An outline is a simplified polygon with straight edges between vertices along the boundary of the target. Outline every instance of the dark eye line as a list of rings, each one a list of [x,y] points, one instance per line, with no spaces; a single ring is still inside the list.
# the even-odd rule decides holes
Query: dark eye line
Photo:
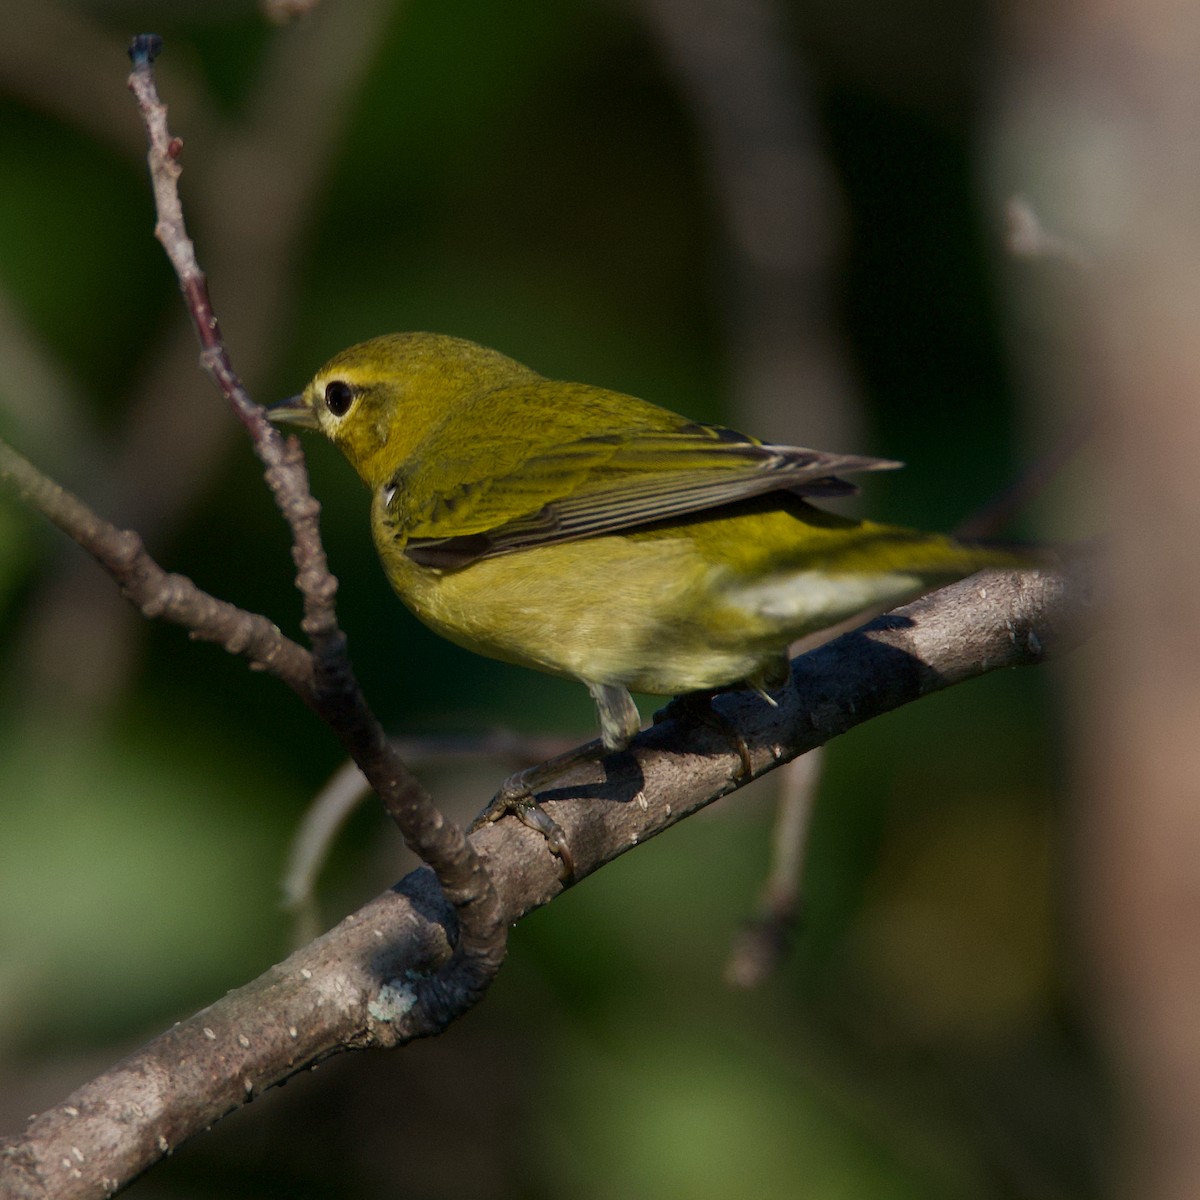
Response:
[[[338,417],[344,416],[353,403],[355,395],[354,389],[345,380],[333,380],[326,385],[324,395],[326,407],[333,416]]]

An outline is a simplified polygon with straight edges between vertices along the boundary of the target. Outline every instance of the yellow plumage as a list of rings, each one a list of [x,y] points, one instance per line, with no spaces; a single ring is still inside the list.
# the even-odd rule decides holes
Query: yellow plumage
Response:
[[[788,642],[873,606],[887,605],[1010,557],[933,535],[842,518],[819,510],[803,498],[853,492],[837,474],[899,466],[883,460],[772,446],[719,427],[699,424],[639,399],[587,385],[548,380],[495,351],[443,335],[412,333],[379,337],[342,352],[323,367],[301,395],[271,411],[274,418],[319,429],[339,446],[372,492],[371,527],[385,572],[400,598],[430,627],[468,650],[586,682],[597,704],[606,747],[625,746],[639,725],[629,690],[669,695],[746,682],[761,688],[782,683]]]

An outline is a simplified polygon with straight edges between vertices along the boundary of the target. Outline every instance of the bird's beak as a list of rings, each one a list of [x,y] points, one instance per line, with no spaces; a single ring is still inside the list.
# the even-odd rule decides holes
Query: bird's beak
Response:
[[[298,394],[267,408],[267,414],[270,420],[276,423],[289,424],[309,429],[319,429],[319,425],[311,405],[306,402],[303,394]]]

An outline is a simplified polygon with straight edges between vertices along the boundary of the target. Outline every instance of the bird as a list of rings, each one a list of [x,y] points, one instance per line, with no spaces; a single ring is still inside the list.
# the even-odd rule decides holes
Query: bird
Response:
[[[840,476],[901,467],[893,460],[770,444],[718,424],[697,421],[642,399],[599,386],[551,379],[503,354],[459,337],[425,331],[379,335],[340,352],[319,369],[301,393],[267,410],[272,421],[320,431],[340,449],[371,493],[370,525],[384,573],[399,597],[422,622],[451,641],[479,654],[583,682],[595,703],[605,752],[626,749],[642,724],[631,691],[674,697],[745,685],[768,698],[788,681],[788,643],[871,608],[887,607],[988,566],[1013,564],[1005,552],[929,533],[837,515],[809,502],[858,491]]]

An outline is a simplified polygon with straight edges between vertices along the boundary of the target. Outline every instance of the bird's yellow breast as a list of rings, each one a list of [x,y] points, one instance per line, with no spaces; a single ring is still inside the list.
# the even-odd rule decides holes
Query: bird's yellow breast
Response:
[[[459,570],[443,572],[417,566],[393,548],[379,546],[389,579],[399,596],[424,623],[449,639],[477,653],[571,678],[621,685],[664,695],[716,685],[710,677],[728,670],[705,640],[696,599],[717,589],[722,569],[705,564],[687,539],[642,540],[613,536],[542,547],[486,559]],[[733,677],[743,677],[740,665],[756,658],[739,650]]]
[[[749,514],[694,524],[550,545],[483,559],[458,570],[439,571],[414,565],[396,540],[382,538],[377,546],[390,582],[409,608],[436,632],[477,653],[564,676],[664,695],[718,687],[761,675],[793,638],[837,622],[871,604],[899,599],[920,589],[924,578],[905,564],[866,573],[849,562],[845,571],[837,570],[837,548],[847,535],[840,529],[812,529],[785,512]]]

